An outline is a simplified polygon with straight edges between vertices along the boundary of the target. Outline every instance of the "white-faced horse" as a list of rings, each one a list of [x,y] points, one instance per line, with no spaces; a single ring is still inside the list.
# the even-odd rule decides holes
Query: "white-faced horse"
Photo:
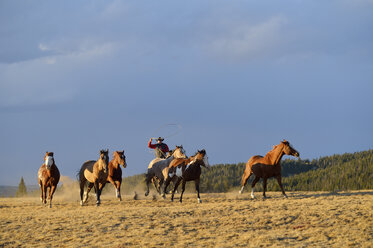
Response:
[[[52,152],[46,152],[45,156],[44,157],[44,162],[41,166],[38,171],[38,180],[41,191],[41,199],[42,203],[46,204],[46,200],[47,190],[49,187],[49,197],[48,195],[49,203],[49,207],[52,207],[52,201],[53,195],[57,187],[60,177],[60,173],[55,163],[54,158],[54,153]]]

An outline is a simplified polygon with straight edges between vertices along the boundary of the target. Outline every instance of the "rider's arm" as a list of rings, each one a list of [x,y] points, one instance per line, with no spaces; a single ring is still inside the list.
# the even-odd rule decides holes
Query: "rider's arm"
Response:
[[[148,143],[148,147],[152,149],[155,149],[156,147],[156,145],[155,144],[151,144],[152,140],[151,138]]]

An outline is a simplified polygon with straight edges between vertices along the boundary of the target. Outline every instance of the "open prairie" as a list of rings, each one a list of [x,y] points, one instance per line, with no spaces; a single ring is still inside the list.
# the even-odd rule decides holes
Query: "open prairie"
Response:
[[[166,200],[151,195],[147,198],[140,195],[136,201],[132,196],[126,196],[122,202],[115,200],[113,194],[103,196],[101,206],[96,208],[92,195],[87,206],[81,207],[75,193],[72,198],[57,192],[52,209],[42,206],[39,199],[35,197],[23,198],[0,198],[0,247],[127,247],[131,246],[142,247],[170,246],[185,247],[282,247],[286,246],[305,247],[373,247],[373,191],[333,192],[288,192],[289,198],[285,199],[277,192],[268,192],[269,198],[263,200],[259,191],[253,201],[247,192],[241,195],[236,193],[202,194],[202,204],[198,204],[195,194],[186,194],[183,203],[169,201],[169,194]]]

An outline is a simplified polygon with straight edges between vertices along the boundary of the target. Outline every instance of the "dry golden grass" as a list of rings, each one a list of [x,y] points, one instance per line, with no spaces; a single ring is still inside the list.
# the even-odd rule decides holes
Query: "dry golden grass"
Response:
[[[95,207],[92,194],[88,206],[80,207],[76,190],[71,198],[60,192],[56,195],[52,209],[42,206],[38,198],[0,198],[0,247],[151,247],[162,246],[193,247],[282,247],[286,246],[305,247],[373,247],[373,191],[341,192],[337,193],[315,192],[288,192],[289,199],[284,199],[278,192],[268,192],[269,199],[263,200],[258,191],[256,200],[251,200],[248,193],[241,195],[235,193],[217,194],[201,194],[203,204],[198,204],[195,194],[186,194],[183,203],[169,201],[169,197],[165,200],[158,198],[154,200],[151,195],[146,199],[141,192],[138,201],[127,195],[121,203],[114,199],[114,193],[102,196],[102,206]]]

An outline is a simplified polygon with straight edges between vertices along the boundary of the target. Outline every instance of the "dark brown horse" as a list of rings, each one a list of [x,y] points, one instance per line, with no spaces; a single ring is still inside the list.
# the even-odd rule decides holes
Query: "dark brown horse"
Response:
[[[87,161],[82,165],[80,170],[78,173],[78,177],[80,185],[80,189],[81,207],[88,199],[88,195],[93,186],[95,189],[97,199],[96,204],[98,207],[100,204],[100,196],[103,188],[107,181],[108,175],[108,160],[109,162],[108,150],[101,150],[99,159],[96,161],[93,160]],[[85,199],[83,200],[84,187],[88,183],[87,191],[85,194]]]
[[[200,151],[198,149],[197,153],[189,158],[179,158],[172,160],[169,165],[168,176],[165,183],[162,196],[165,197],[164,191],[165,192],[167,191],[167,187],[173,178],[176,177],[177,179],[172,192],[171,200],[172,202],[174,198],[174,194],[177,189],[181,181],[182,183],[182,189],[180,197],[180,203],[182,200],[183,194],[185,190],[185,186],[187,181],[195,181],[195,187],[197,194],[198,202],[200,203],[202,202],[200,198],[199,189],[200,178],[201,172],[201,166],[208,168],[210,167],[206,153],[204,149]]]
[[[281,165],[280,163],[283,155],[289,155],[299,157],[298,151],[293,148],[288,141],[284,140],[279,144],[277,145],[263,157],[259,155],[254,156],[250,158],[246,164],[246,166],[241,182],[242,187],[239,193],[243,193],[242,192],[250,176],[254,173],[255,177],[252,183],[252,188],[251,197],[254,198],[254,188],[256,183],[263,177],[263,197],[266,197],[265,193],[267,184],[267,179],[271,177],[275,177],[276,178],[284,196],[287,197],[284,191],[283,186],[281,180]]]
[[[48,197],[49,201],[49,206],[51,209],[52,205],[52,201],[53,195],[57,187],[60,177],[60,173],[56,165],[54,160],[54,156],[53,152],[46,152],[45,156],[44,157],[44,162],[41,166],[38,171],[38,180],[41,191],[41,199],[42,203],[46,204],[47,202],[47,196],[46,198],[48,187],[49,189],[49,193]]]
[[[124,150],[122,151],[115,151],[113,154],[113,159],[109,162],[108,167],[108,174],[107,181],[114,185],[114,186],[116,190],[116,196],[120,201],[122,200],[120,192],[120,190],[122,179],[122,171],[120,167],[121,166],[125,169],[127,165],[126,162],[126,158],[124,154]]]

